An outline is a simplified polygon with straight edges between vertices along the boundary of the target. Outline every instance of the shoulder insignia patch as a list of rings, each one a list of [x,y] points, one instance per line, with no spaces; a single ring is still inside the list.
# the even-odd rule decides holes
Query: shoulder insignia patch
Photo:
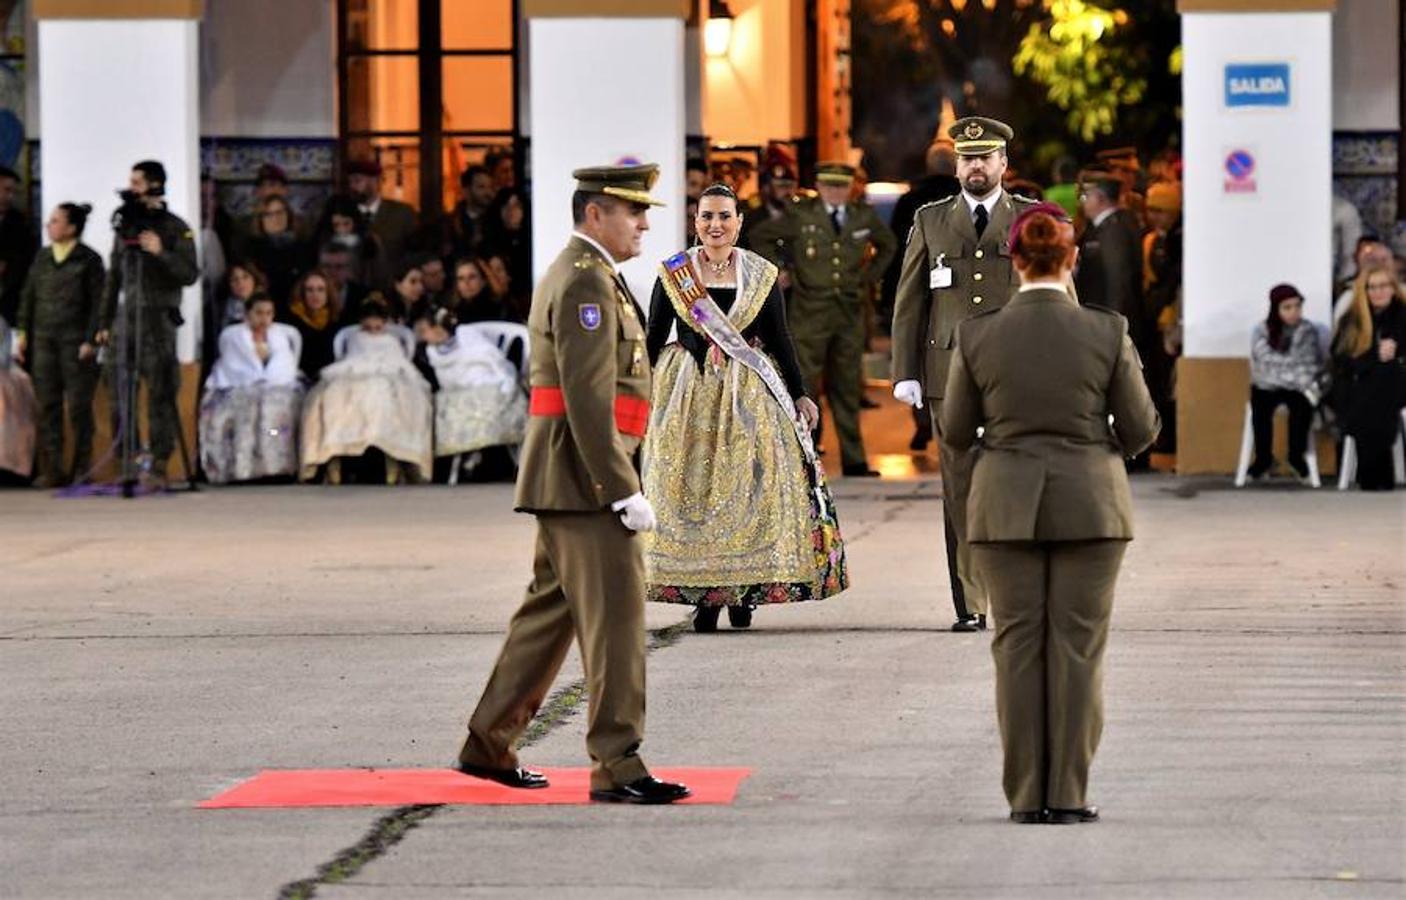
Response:
[[[600,304],[594,303],[583,303],[578,306],[578,318],[583,329],[587,331],[597,331],[602,323],[602,313]]]

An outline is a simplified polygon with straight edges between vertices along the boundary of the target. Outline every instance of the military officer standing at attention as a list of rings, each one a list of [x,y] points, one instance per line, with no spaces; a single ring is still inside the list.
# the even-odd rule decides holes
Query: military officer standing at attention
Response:
[[[964,516],[971,461],[967,452],[954,452],[942,437],[939,421],[957,324],[975,314],[1005,305],[1018,285],[1009,256],[1007,233],[1017,214],[1033,202],[1004,192],[1000,184],[1007,165],[1006,145],[1014,137],[1011,127],[990,118],[968,117],[956,121],[948,130],[956,155],[960,194],[918,208],[908,239],[895,298],[892,334],[894,397],[916,408],[928,406],[938,439],[944,490],[944,525],[950,586],[957,618],[952,631],[969,632],[985,629],[986,602],[981,587],[971,573],[964,531]]]
[[[1003,309],[977,315],[960,324],[940,419],[943,443],[963,452],[980,445],[972,475],[966,525],[972,558],[995,615],[994,655],[999,729],[1004,750],[1004,787],[1014,822],[1072,824],[1098,820],[1098,809],[1086,803],[1088,772],[1102,732],[1102,659],[1107,642],[1117,575],[1132,529],[1132,501],[1122,459],[1142,452],[1158,435],[1159,421],[1123,316],[1101,307],[1081,306],[1068,291],[1069,276],[1076,256],[1072,223],[1057,204],[1043,203],[1017,216],[1008,243],[1022,286]]]
[[[859,425],[859,414],[864,346],[863,291],[880,280],[897,247],[897,239],[870,205],[849,199],[857,170],[844,163],[824,163],[817,168],[818,197],[796,197],[785,216],[756,226],[749,237],[753,248],[779,266],[789,260],[794,276],[788,313],[799,363],[809,396],[818,397],[823,382],[840,442],[844,476],[878,476],[868,465]]]
[[[650,205],[663,205],[648,194],[660,174],[655,164],[577,169],[572,205],[575,232],[536,288],[529,320],[531,363],[530,418],[517,481],[515,508],[536,515],[538,525],[533,578],[521,607],[511,620],[503,648],[474,714],[456,766],[460,772],[518,788],[546,788],[545,776],[519,766],[514,745],[542,703],[574,639],[580,644],[589,702],[586,744],[592,763],[590,798],[596,802],[669,803],[690,795],[687,787],[653,779],[638,754],[645,718],[645,576],[641,532],[653,530],[656,515],[642,493],[635,459],[648,422],[651,381],[642,314],[617,265],[639,254]]]

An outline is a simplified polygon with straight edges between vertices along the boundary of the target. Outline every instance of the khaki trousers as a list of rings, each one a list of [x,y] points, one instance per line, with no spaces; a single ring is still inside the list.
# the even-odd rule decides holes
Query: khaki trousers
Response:
[[[1103,724],[1102,667],[1112,609],[1115,583],[1127,542],[1119,540],[983,543],[972,545],[972,557],[989,593],[996,628],[991,650],[995,661],[997,712],[1004,754],[1004,790],[1013,811],[1035,811],[1043,808],[1074,809],[1084,806],[1089,769],[1100,739]]]
[[[943,437],[939,421],[943,402],[940,398],[924,398],[931,413],[933,432],[937,439],[943,485],[945,528],[948,532],[949,574],[954,575],[953,594],[954,607],[958,618],[988,613],[987,592],[976,576],[966,537],[966,504],[975,460],[971,453],[958,453],[949,448]]]
[[[539,513],[533,578],[522,605],[511,620],[505,642],[483,694],[469,722],[469,735],[458,757],[465,764],[505,769],[518,767],[514,745],[544,701],[575,637],[580,646],[589,701],[586,743],[592,763],[592,789],[612,789],[649,774],[638,754],[645,720],[645,683],[644,570],[641,539],[624,527],[615,513]]]

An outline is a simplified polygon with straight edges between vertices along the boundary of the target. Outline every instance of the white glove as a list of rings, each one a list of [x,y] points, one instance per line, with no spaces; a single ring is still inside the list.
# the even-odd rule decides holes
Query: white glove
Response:
[[[903,380],[896,383],[893,388],[893,394],[894,398],[906,404],[919,409],[923,408],[923,391],[920,382],[916,380]]]
[[[622,522],[626,528],[636,532],[646,532],[653,531],[656,526],[656,517],[652,506],[642,493],[636,493],[611,505],[612,509],[620,514]]]

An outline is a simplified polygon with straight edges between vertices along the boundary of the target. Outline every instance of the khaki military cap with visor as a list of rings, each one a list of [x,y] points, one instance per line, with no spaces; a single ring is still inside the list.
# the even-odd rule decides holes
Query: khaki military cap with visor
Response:
[[[1006,124],[994,119],[976,116],[958,119],[948,130],[956,153],[963,156],[983,156],[997,150],[1004,150],[1007,144],[1014,136],[1013,130]]]
[[[818,165],[816,169],[816,181],[823,184],[838,185],[843,185],[851,183],[857,174],[854,166],[841,162],[825,162]]]
[[[619,198],[635,204],[651,206],[666,206],[664,202],[653,197],[649,193],[659,178],[661,168],[656,164],[587,167],[575,170],[572,175],[576,180],[576,190]]]

